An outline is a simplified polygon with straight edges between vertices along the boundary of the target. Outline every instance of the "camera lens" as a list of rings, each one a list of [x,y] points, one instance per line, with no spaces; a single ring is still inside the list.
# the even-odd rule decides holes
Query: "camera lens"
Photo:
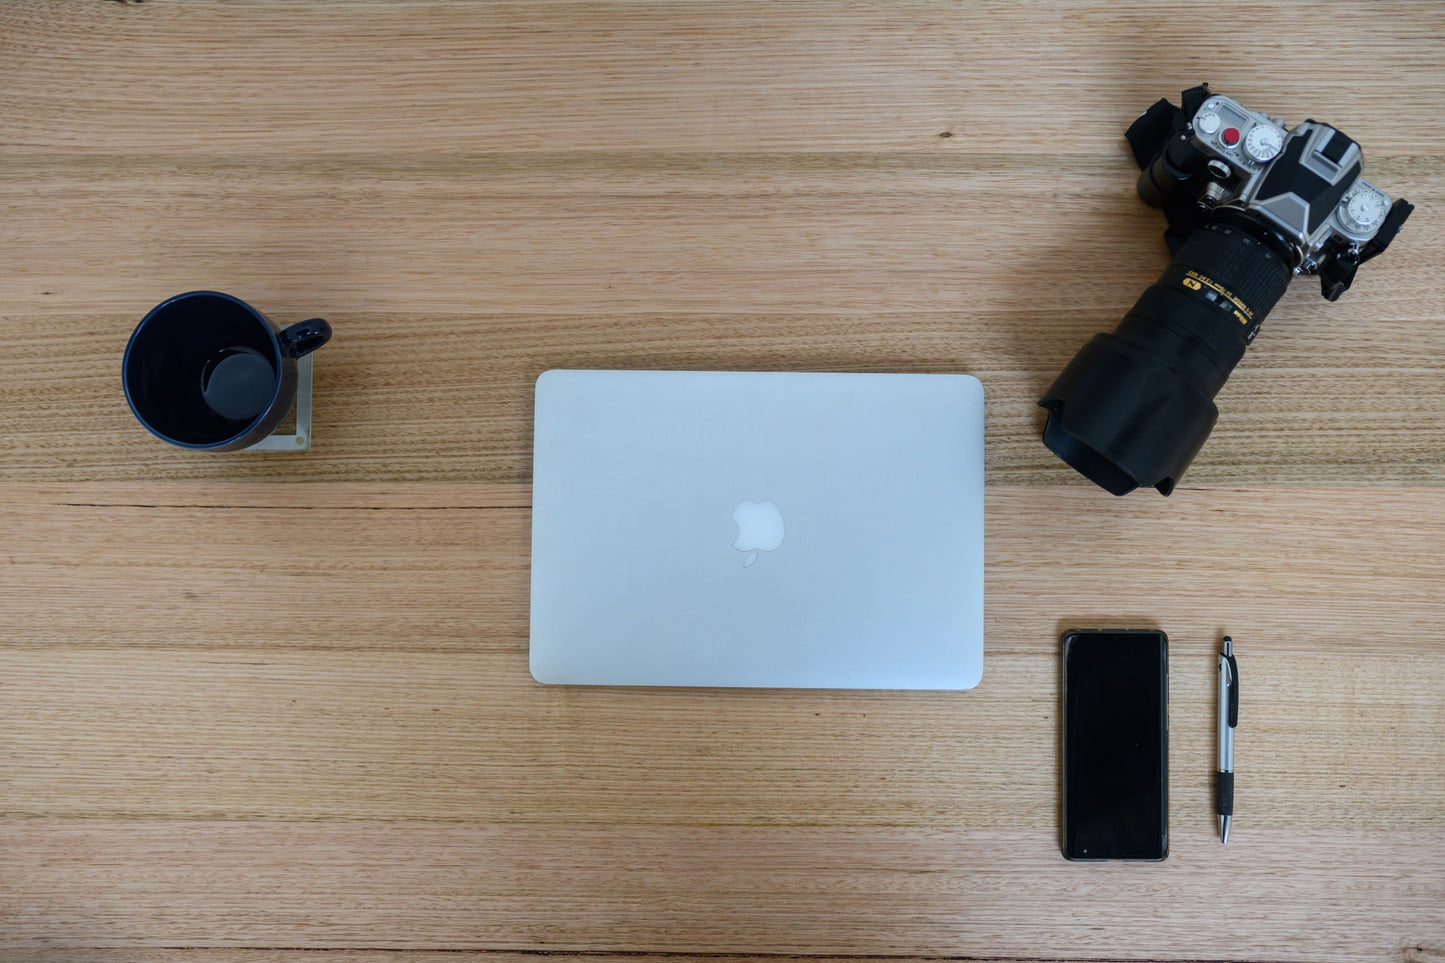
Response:
[[[1293,276],[1289,246],[1247,215],[1220,211],[1212,222],[1190,234],[1158,281],[1147,289],[1111,334],[1097,334],[1082,347],[1038,402],[1049,411],[1042,440],[1066,463],[1113,494],[1122,496],[1142,484],[1169,495],[1210,433],[1219,414],[1213,400]]]

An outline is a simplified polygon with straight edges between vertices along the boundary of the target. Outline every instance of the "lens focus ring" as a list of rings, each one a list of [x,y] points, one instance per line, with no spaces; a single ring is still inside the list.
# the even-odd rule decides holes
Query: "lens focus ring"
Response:
[[[1115,333],[1160,358],[1196,385],[1197,389],[1211,398],[1244,354],[1260,323],[1287,288],[1292,273],[1275,252],[1237,227],[1211,224],[1195,232],[1187,239],[1159,280],[1144,292]]]
[[[1245,306],[1251,323],[1253,329],[1273,307],[1288,287],[1292,272],[1271,249],[1238,227],[1210,224],[1190,235],[1175,257],[1175,264],[1185,266],[1214,281]]]

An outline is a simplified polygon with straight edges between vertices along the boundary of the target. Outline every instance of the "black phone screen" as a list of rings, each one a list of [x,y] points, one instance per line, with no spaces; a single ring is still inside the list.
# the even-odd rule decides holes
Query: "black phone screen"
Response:
[[[1071,631],[1063,637],[1064,732],[1063,737],[1063,854],[1074,860],[1128,859],[1157,861],[1167,856],[1167,638],[1161,631]]]

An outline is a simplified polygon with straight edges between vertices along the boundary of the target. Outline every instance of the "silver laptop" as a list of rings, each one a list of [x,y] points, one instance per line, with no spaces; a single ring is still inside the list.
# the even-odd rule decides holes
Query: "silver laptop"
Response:
[[[976,686],[982,673],[983,585],[983,394],[979,381],[967,375],[681,372],[552,370],[536,384],[530,647],[531,672],[539,682],[567,684],[965,689]]]

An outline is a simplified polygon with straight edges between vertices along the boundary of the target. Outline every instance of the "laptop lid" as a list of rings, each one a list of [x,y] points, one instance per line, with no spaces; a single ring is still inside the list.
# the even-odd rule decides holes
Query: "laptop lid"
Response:
[[[538,682],[570,684],[965,689],[976,686],[982,672],[983,591],[983,394],[979,381],[968,375],[552,370],[537,379],[534,460],[530,665]]]

